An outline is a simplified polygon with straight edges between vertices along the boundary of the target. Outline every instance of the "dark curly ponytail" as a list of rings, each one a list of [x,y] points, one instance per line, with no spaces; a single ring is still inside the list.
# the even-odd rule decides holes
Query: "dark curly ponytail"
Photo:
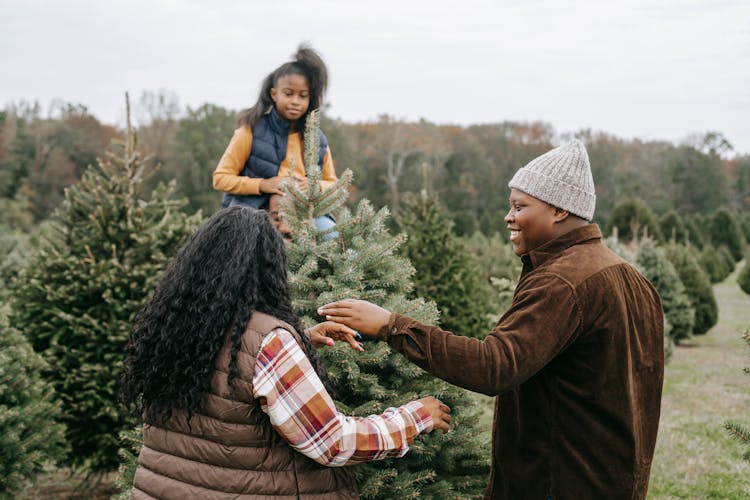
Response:
[[[252,129],[263,115],[269,111],[274,104],[271,98],[270,91],[276,84],[279,78],[291,75],[300,75],[306,77],[310,90],[310,104],[306,113],[300,119],[299,129],[304,129],[307,116],[311,110],[318,109],[323,105],[323,98],[327,90],[328,82],[328,69],[320,54],[308,45],[301,44],[294,55],[292,61],[284,63],[264,78],[261,87],[259,98],[255,105],[250,108],[243,110],[238,116],[238,126],[246,125]]]

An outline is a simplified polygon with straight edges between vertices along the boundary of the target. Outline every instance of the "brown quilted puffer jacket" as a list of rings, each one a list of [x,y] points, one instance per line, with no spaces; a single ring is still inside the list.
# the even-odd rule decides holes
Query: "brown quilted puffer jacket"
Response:
[[[264,337],[275,328],[283,327],[298,337],[298,333],[289,325],[268,315],[255,312],[247,326],[237,357],[238,374],[234,381],[236,401],[230,400],[227,379],[230,351],[228,338],[217,357],[210,392],[188,426],[184,413],[177,410],[165,424],[146,426],[131,498],[136,499],[259,499],[278,500],[296,499],[319,500],[360,498],[350,467],[326,468],[292,449],[272,427],[266,414],[261,411],[260,403],[253,398],[252,382],[256,357]]]

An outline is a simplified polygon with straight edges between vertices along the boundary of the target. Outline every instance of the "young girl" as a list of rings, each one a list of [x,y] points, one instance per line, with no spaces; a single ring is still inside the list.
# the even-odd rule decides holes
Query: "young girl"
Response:
[[[227,148],[213,174],[213,187],[225,193],[222,207],[242,205],[258,208],[267,208],[269,197],[274,194],[283,194],[279,184],[291,174],[302,190],[306,189],[307,183],[304,161],[303,133],[308,112],[321,107],[328,80],[326,66],[318,53],[305,45],[299,47],[293,61],[281,65],[264,79],[257,103],[240,114],[237,128]],[[321,189],[327,189],[337,180],[331,155],[325,135],[318,129],[320,143],[318,166],[321,170]]]
[[[355,347],[354,330],[326,321],[303,332],[293,308],[288,284],[285,245],[265,212],[238,206],[219,210],[190,237],[164,272],[151,298],[136,317],[123,370],[122,401],[146,418],[143,439],[131,499],[196,498],[352,499],[359,496],[351,468],[342,466],[405,455],[417,434],[450,429],[450,409],[438,400],[429,396],[369,417],[350,417],[339,412],[324,385],[326,377],[311,343],[322,345],[336,337]]]

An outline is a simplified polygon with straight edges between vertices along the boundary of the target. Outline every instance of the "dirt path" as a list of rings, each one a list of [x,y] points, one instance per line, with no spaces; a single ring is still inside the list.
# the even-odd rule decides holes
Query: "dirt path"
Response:
[[[750,326],[750,296],[744,294],[736,283],[736,272],[725,281],[713,287],[719,307],[719,322],[712,330],[675,349],[671,360],[666,368],[661,420],[649,491],[649,498],[750,498],[750,462],[742,460],[743,447],[728,437],[723,427],[725,420],[734,420],[750,427],[750,376],[743,374],[743,368],[750,366],[750,351],[741,340],[741,332]]]

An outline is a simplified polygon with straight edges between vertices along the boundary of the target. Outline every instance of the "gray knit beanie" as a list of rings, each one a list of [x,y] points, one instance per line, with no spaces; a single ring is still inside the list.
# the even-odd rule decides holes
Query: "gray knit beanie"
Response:
[[[518,170],[509,183],[509,188],[514,188],[554,206],[590,221],[593,217],[596,199],[594,185],[588,156],[584,145],[578,140],[573,140],[534,159],[522,168]]]

